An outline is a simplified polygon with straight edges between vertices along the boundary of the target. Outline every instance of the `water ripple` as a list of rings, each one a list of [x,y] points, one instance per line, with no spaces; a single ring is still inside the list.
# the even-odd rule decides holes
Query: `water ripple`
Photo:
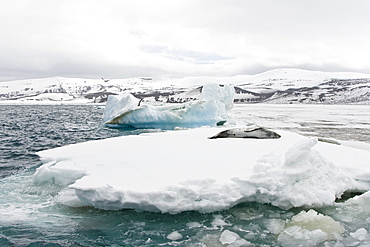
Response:
[[[101,117],[103,113],[103,109],[99,107],[88,105],[75,106],[25,105],[10,106],[6,105],[1,105],[0,126],[0,179],[15,173],[21,169],[29,167],[38,163],[38,158],[34,153],[42,150],[49,149],[70,144],[122,135],[134,134],[121,130],[106,129],[101,123]]]

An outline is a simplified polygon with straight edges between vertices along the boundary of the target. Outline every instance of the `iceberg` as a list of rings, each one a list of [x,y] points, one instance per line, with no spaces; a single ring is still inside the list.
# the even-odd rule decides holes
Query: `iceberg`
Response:
[[[57,195],[56,202],[77,208],[83,205],[105,210],[133,209],[174,214],[185,211],[213,212],[230,208],[239,203],[249,201],[268,203],[284,209],[296,207],[317,207],[332,205],[345,191],[370,191],[370,152],[349,147],[320,142],[315,138],[309,138],[288,131],[276,130],[280,138],[268,139],[234,138],[209,138],[229,129],[225,127],[202,127],[192,129],[143,134],[134,136],[124,136],[75,144],[43,151],[37,153],[43,163],[36,171],[33,177],[34,184],[57,184],[64,189]]]
[[[233,87],[227,85],[207,84],[202,87],[200,99],[180,104],[173,103],[161,105],[150,105],[141,103],[141,100],[130,94],[110,95],[108,98],[103,117],[103,123],[108,126],[119,127],[149,128],[172,129],[179,127],[190,128],[204,126],[216,126],[224,123],[228,120],[228,116],[227,112],[233,107],[233,100],[235,91]]]

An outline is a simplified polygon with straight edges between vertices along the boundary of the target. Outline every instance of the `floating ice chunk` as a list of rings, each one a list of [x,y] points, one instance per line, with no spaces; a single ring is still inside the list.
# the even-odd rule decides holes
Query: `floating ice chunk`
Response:
[[[337,222],[332,218],[316,212],[316,211],[312,209],[306,212],[302,211],[297,215],[293,216],[290,222],[288,222],[287,227],[295,225],[300,227],[311,231],[313,230],[320,229],[328,235],[328,239],[333,240],[337,239],[339,236],[345,232],[344,228]]]
[[[274,234],[278,234],[282,232],[284,229],[285,225],[285,221],[281,219],[267,219],[263,221],[266,227],[270,232]]]
[[[319,229],[313,230],[312,231],[302,228],[298,226],[292,226],[287,228],[279,235],[278,240],[280,242],[285,246],[305,246],[303,247],[315,246],[322,242],[328,240],[327,235],[326,233]]]
[[[117,96],[109,96],[105,109],[103,117],[103,121],[106,125],[121,126],[129,126],[137,128],[150,128],[173,129],[176,127],[183,127],[187,128],[205,126],[216,126],[217,124],[226,122],[228,118],[227,112],[233,107],[233,103],[234,91],[233,87],[225,85],[221,86],[217,84],[208,84],[203,86],[202,95],[199,100],[180,104],[165,104],[161,106],[142,104],[140,106],[140,100],[129,94],[125,94]]]
[[[66,160],[64,161],[58,161],[60,162],[52,161],[47,163],[38,168],[33,176],[33,183],[36,184],[47,183],[51,183],[56,185],[65,186],[69,185],[73,183],[78,179],[85,175],[85,170],[81,169],[74,163],[70,161]]]
[[[229,230],[224,230],[221,234],[219,239],[222,244],[227,246],[230,247],[234,247],[249,246],[252,244],[246,240],[241,238],[238,234]]]
[[[181,234],[177,231],[173,231],[175,232],[171,232],[167,237],[167,239],[169,239],[175,241],[183,238],[182,234]]]
[[[285,246],[315,246],[320,243],[325,241],[332,240],[338,240],[345,231],[343,227],[331,217],[320,214],[315,211],[311,209],[308,212],[302,211],[297,215],[293,216],[291,220],[287,222],[284,230],[279,234],[278,240]]]
[[[226,222],[225,221],[222,216],[223,215],[216,215],[215,214],[214,219],[211,223],[212,226],[216,228],[221,227],[221,228],[225,226],[229,226],[230,224]]]
[[[220,240],[222,244],[230,244],[234,242],[238,239],[240,238],[238,234],[235,233],[228,230],[224,230],[226,231],[223,231],[220,237]]]
[[[351,236],[356,239],[360,241],[362,241],[366,239],[368,234],[367,230],[365,228],[361,228],[356,231],[357,232],[350,233]]]
[[[191,229],[192,228],[199,228],[203,226],[203,225],[198,222],[190,222],[186,224],[187,227]]]
[[[201,245],[199,246],[207,246],[218,247],[222,247],[226,246],[222,244],[219,239],[220,235],[221,234],[206,234],[202,237],[201,241]]]

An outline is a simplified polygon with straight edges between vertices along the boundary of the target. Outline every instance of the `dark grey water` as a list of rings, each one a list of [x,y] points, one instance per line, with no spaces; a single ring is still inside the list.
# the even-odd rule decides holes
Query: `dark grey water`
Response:
[[[95,106],[66,106],[60,105],[56,106],[50,105],[18,105],[16,106],[0,105],[0,177],[4,177],[36,164],[40,161],[34,152],[75,143],[112,137],[117,136],[135,134],[141,133],[143,131],[129,129],[123,130],[106,128],[101,125],[101,118],[104,108]]]
[[[207,214],[202,214],[195,212],[186,212],[175,215],[157,213],[139,212],[133,210],[103,211],[87,207],[73,208],[61,205],[54,201],[54,196],[61,189],[54,185],[41,186],[32,184],[32,176],[40,162],[35,152],[69,144],[124,135],[138,134],[147,130],[117,129],[108,129],[101,125],[102,108],[95,106],[8,106],[0,105],[0,209],[0,246],[223,246],[220,241],[220,235],[228,231],[238,234],[240,238],[255,246],[284,246],[278,239],[277,228],[303,209],[283,210],[272,206],[255,203],[243,203],[229,210]],[[321,208],[316,210],[337,220],[347,230],[340,244],[354,244],[355,240],[351,239],[350,233],[362,227],[368,228],[368,223],[357,210],[339,204],[332,207]],[[328,241],[320,245],[333,246],[337,241]]]

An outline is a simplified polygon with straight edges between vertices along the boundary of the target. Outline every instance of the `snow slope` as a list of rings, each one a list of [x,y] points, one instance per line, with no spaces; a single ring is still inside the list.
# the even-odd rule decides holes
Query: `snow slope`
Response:
[[[162,92],[166,92],[166,86],[171,87],[171,93],[173,89],[169,81],[167,84],[167,79],[156,81],[149,78],[140,78],[118,79],[107,80],[103,78],[99,79],[68,78],[58,77],[54,77],[52,78],[35,79],[4,82],[0,82],[0,100],[11,100],[15,102],[36,103],[42,100],[42,94],[58,93],[62,93],[68,96],[61,100],[59,97],[48,99],[51,101],[62,101],[67,103],[77,100],[85,99],[85,103],[94,103],[105,102],[108,96],[114,94],[119,94],[123,92],[132,93],[142,93],[140,92],[151,93],[160,91]]]
[[[333,73],[292,69],[276,69],[251,77],[247,83],[233,85],[240,89],[239,94],[236,98],[238,102],[249,102],[256,103],[260,102],[277,103],[311,103],[316,104],[320,103],[331,104],[338,104],[359,103],[366,104],[370,103],[370,74],[348,73],[344,72],[338,73]]]
[[[239,86],[251,85],[250,89],[261,90],[268,90],[272,89],[277,90],[284,90],[288,88],[297,88],[318,86],[320,84],[324,82],[330,81],[332,79],[349,79],[370,78],[369,74],[358,73],[340,72],[329,72],[311,71],[299,69],[274,69],[250,77],[251,84],[247,83],[243,85],[244,84],[239,84]]]

